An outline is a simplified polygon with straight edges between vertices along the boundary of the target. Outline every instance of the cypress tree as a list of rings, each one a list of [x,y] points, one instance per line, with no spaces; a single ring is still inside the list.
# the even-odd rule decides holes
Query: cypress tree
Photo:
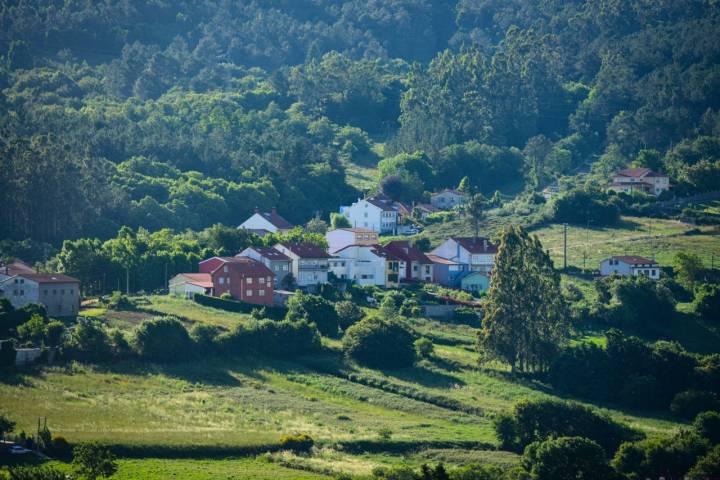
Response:
[[[545,370],[567,338],[569,332],[568,311],[560,290],[560,279],[548,254],[544,251],[537,237],[530,237],[521,226],[511,226],[503,232],[493,271],[491,283],[485,306],[485,312],[478,340],[478,347],[484,360],[497,359],[511,364],[512,370],[529,371]]]

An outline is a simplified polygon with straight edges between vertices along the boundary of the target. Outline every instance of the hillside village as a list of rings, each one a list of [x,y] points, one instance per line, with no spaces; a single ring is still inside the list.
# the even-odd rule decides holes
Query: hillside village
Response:
[[[470,195],[452,188],[430,194],[431,203],[408,206],[381,195],[368,196],[338,210],[349,226],[332,229],[325,234],[326,247],[310,243],[284,242],[267,247],[249,247],[231,257],[213,257],[199,261],[196,272],[178,273],[168,281],[167,290],[169,294],[192,298],[195,293],[219,297],[225,296],[254,305],[284,304],[295,289],[317,293],[323,284],[351,282],[361,286],[397,288],[416,282],[431,283],[480,295],[489,289],[497,245],[485,237],[447,237],[437,247],[424,252],[409,240],[380,241],[384,236],[420,234],[420,227],[413,224],[414,220],[426,218],[426,214],[453,210],[461,212]],[[71,316],[79,313],[81,288],[79,280],[60,273],[40,274],[21,260],[0,267],[0,297],[7,297],[16,309],[35,302],[44,305],[51,316]],[[667,177],[646,169],[619,170],[607,186],[608,190],[630,194],[637,191],[659,195],[670,188]],[[660,268],[656,261],[639,256],[611,256],[601,261],[597,269],[597,275],[643,275],[655,280],[660,279]],[[237,227],[259,237],[271,234],[287,235],[296,227],[279,214],[275,206],[268,213],[257,210]]]

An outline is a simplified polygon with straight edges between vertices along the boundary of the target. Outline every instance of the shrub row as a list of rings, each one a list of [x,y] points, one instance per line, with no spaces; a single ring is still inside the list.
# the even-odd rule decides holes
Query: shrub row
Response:
[[[193,298],[195,302],[201,305],[237,313],[250,313],[254,310],[262,308],[266,314],[265,316],[268,318],[279,320],[285,317],[288,309],[282,306],[261,306],[234,300],[226,299],[200,294],[195,294]]]

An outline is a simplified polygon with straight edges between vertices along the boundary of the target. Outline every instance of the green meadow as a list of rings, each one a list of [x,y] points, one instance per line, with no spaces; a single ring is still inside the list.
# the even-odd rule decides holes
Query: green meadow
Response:
[[[18,422],[17,430],[34,431],[38,417],[47,417],[49,429],[73,442],[96,440],[113,445],[121,455],[119,478],[160,478],[164,471],[183,478],[322,478],[326,474],[345,472],[365,475],[378,465],[415,464],[441,461],[451,464],[486,462],[508,465],[518,462],[516,455],[497,450],[492,425],[493,416],[510,409],[519,399],[555,396],[550,387],[532,379],[513,375],[501,364],[480,365],[474,348],[475,332],[471,327],[420,318],[413,323],[418,333],[434,340],[435,354],[409,369],[384,371],[367,369],[343,361],[334,342],[328,342],[325,354],[285,361],[239,356],[229,359],[194,359],[171,365],[148,364],[129,361],[100,366],[78,364],[30,369],[0,378],[1,411]],[[188,300],[150,297],[146,309],[179,315],[188,322],[204,322],[229,328],[244,316],[197,305]],[[667,417],[617,409],[610,405],[596,405],[611,415],[653,436],[667,436],[682,426]],[[318,446],[310,457],[276,451],[280,435],[295,432],[311,434]],[[109,312],[96,311],[92,312],[101,319]]]

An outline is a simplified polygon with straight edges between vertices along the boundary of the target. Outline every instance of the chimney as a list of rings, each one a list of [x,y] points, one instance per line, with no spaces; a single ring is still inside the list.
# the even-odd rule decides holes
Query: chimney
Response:
[[[277,211],[276,207],[272,207],[271,211],[272,215],[277,215]]]
[[[260,211],[258,207],[256,206],[254,209],[254,213],[259,213]]]

